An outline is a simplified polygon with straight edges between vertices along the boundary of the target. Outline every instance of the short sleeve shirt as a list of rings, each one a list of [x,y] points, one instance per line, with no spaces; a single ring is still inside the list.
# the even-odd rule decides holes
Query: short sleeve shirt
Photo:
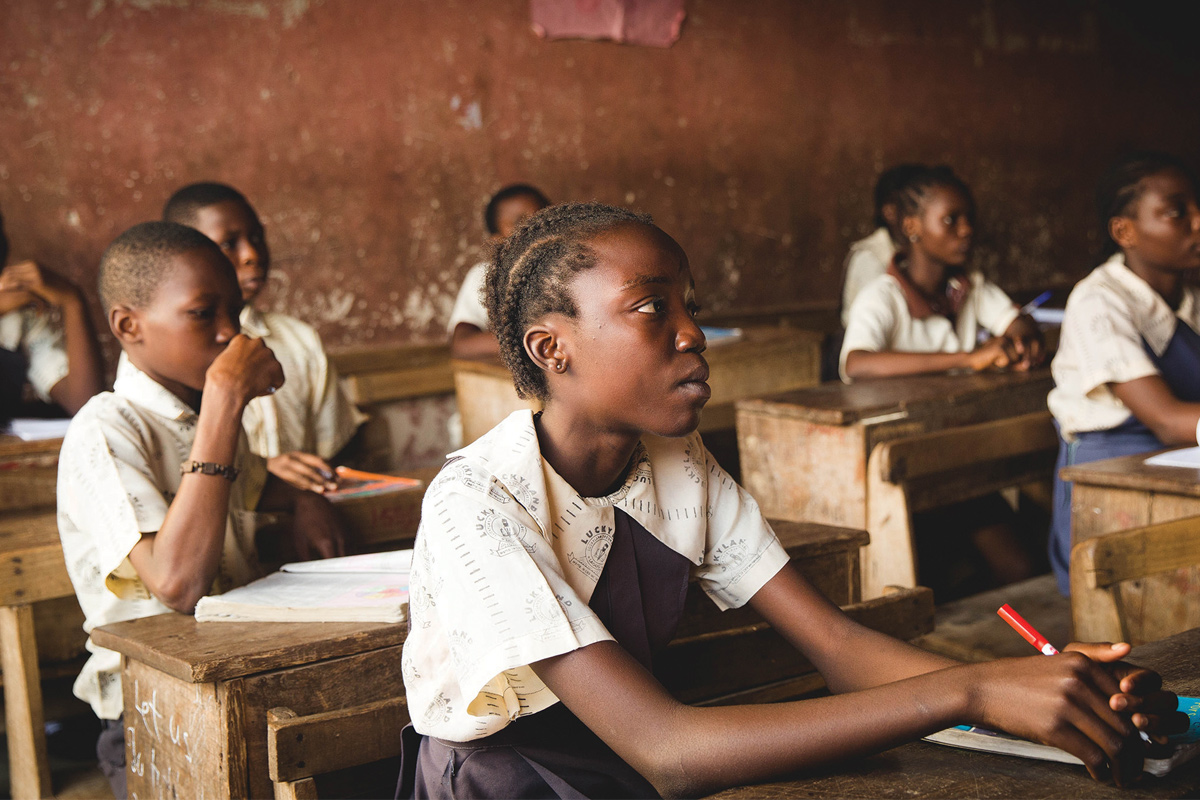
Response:
[[[681,439],[643,438],[622,487],[608,497],[582,498],[542,459],[530,410],[517,411],[486,435],[453,455],[426,493],[410,579],[410,632],[403,651],[402,668],[413,725],[421,733],[452,741],[468,741],[492,735],[520,716],[541,712],[559,701],[528,665],[613,637],[587,605],[613,542],[615,508],[621,509],[667,546],[691,561],[693,575],[720,609],[743,605],[788,562],[788,557],[751,497],[714,462],[697,433]]]
[[[312,327],[290,316],[272,312],[261,312],[248,306],[241,312],[242,332],[249,336],[262,339],[283,367],[285,383],[276,393],[251,400],[243,416],[243,425],[248,435],[251,451],[267,458],[294,451],[313,453],[325,459],[331,458],[346,445],[366,418],[351,402],[341,387],[336,368],[329,362],[318,334]]]
[[[1163,354],[1181,320],[1200,333],[1200,290],[1185,285],[1179,309],[1174,311],[1153,288],[1129,269],[1119,252],[1080,281],[1070,294],[1063,319],[1059,347],[1051,365],[1055,386],[1047,400],[1064,436],[1069,439],[1078,433],[1113,429],[1131,417],[1131,412],[1112,392],[1111,385],[1160,374],[1144,348],[1148,345],[1157,356]]]
[[[85,631],[104,624],[169,612],[169,608],[152,596],[127,557],[144,533],[158,532],[181,482],[181,464],[190,457],[198,416],[189,406],[127,361],[119,367],[114,389],[91,398],[72,420],[61,449],[58,472],[58,525],[67,569],[85,617]],[[232,489],[223,550],[212,593],[218,593],[251,581],[260,574],[255,547],[253,513],[266,478],[265,463],[246,449],[244,436],[234,464],[240,471]],[[90,705],[101,719],[116,719],[122,712],[119,654],[89,644],[91,655],[74,685],[75,694]]]
[[[849,320],[840,355],[839,368],[842,379],[849,382],[845,372],[845,362],[849,353],[858,350],[873,352],[892,351],[926,353],[945,353],[968,352],[975,349],[980,328],[994,335],[1002,335],[1019,315],[1019,310],[1004,291],[977,272],[970,275],[971,287],[964,304],[953,323],[945,316],[934,314],[922,319],[913,317],[900,284],[893,276],[885,274],[874,280],[860,292],[851,308]]]
[[[841,318],[843,327],[848,327],[851,308],[855,299],[865,286],[885,273],[895,253],[895,248],[888,230],[881,226],[868,236],[853,243],[847,256],[843,289]]]
[[[68,374],[69,364],[64,344],[62,331],[54,316],[30,308],[21,308],[0,315],[0,347],[12,351],[21,351],[27,359],[26,377],[41,400],[50,402],[50,390]]]
[[[459,323],[467,323],[485,331],[490,329],[483,297],[487,262],[477,264],[468,271],[457,295],[447,326],[448,333],[452,334]]]

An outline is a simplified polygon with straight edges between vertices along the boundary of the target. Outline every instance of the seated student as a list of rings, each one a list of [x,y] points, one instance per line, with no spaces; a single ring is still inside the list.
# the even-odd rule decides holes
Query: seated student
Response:
[[[1041,363],[1043,356],[1040,332],[1031,319],[1021,313],[1003,291],[976,272],[965,272],[972,241],[975,207],[969,189],[947,166],[920,168],[898,187],[895,196],[899,212],[891,234],[897,250],[886,272],[863,288],[851,307],[840,358],[840,373],[845,382],[858,378],[911,375],[960,369],[977,370],[996,368],[1028,369]],[[989,331],[993,338],[977,348],[979,330]]]
[[[469,358],[498,354],[498,344],[490,328],[482,299],[486,262],[480,262],[468,271],[460,288],[447,325],[451,340],[452,357]],[[549,201],[541,191],[527,184],[513,184],[500,189],[488,202],[483,216],[492,244],[507,237],[519,222],[549,205]]]
[[[9,244],[0,219],[0,307],[0,424],[19,414],[25,381],[29,383],[42,401],[56,403],[73,416],[92,396],[103,390],[103,368],[96,338],[82,292],[67,279],[29,260],[7,265]],[[50,315],[51,310],[58,310],[58,320]]]
[[[216,183],[196,183],[179,189],[164,205],[163,220],[193,226],[217,243],[236,268],[244,306],[241,315],[241,329],[249,336],[263,339],[281,364],[288,381],[276,394],[254,400],[243,415],[252,453],[266,457],[269,471],[301,489],[319,492],[336,488],[336,476],[330,461],[345,460],[347,447],[365,418],[352,403],[340,387],[337,370],[329,363],[318,333],[308,324],[279,312],[261,311],[253,305],[267,283],[270,260],[264,229],[255,211],[243,195],[231,187]]]
[[[326,498],[297,490],[268,475],[263,460],[247,451],[240,418],[250,399],[276,391],[285,382],[282,369],[264,342],[239,334],[241,295],[234,270],[217,246],[193,228],[153,221],[133,227],[114,241],[101,260],[99,286],[111,329],[128,358],[120,367],[113,390],[93,397],[72,420],[61,451],[58,476],[58,523],[65,561],[90,632],[97,625],[177,610],[189,614],[202,596],[243,584],[259,576],[253,510],[293,510],[297,549],[302,557],[340,555],[343,549],[341,527]],[[88,644],[91,655],[73,688],[105,724],[96,751],[118,798],[125,795],[120,655]]]
[[[1197,443],[1200,418],[1200,290],[1186,280],[1200,265],[1200,213],[1195,176],[1174,156],[1149,152],[1134,154],[1115,163],[1102,180],[1098,196],[1107,259],[1074,287],[1067,302],[1058,352],[1051,365],[1055,384],[1047,400],[1061,436],[1058,467],[1161,449],[1165,446]],[[1061,592],[1067,594],[1070,545],[1070,483],[1055,482],[1050,558]]]
[[[1129,782],[1140,770],[1143,749],[1135,729],[1177,730],[1187,723],[1155,676],[1119,663],[1129,645],[1075,645],[1065,654],[961,665],[862,627],[831,604],[796,571],[755,503],[714,461],[695,430],[710,392],[695,290],[685,252],[645,215],[594,203],[552,206],[529,219],[500,245],[487,277],[487,308],[519,393],[544,401],[542,413],[516,412],[479,440],[452,455],[425,497],[410,579],[410,630],[401,661],[412,727],[405,729],[400,797],[613,797],[696,796],[882,750],[951,725],[970,722],[1053,743],[1080,756],[1096,778]],[[835,695],[805,701],[742,706],[688,707],[673,699],[653,675],[655,661],[680,620],[690,574],[722,609],[748,603],[822,671]]]
[[[846,257],[842,296],[841,319],[843,328],[848,326],[850,309],[859,292],[868,284],[885,273],[896,251],[890,232],[896,221],[897,209],[896,191],[905,184],[916,174],[925,169],[924,165],[904,163],[893,167],[883,172],[877,180],[874,191],[874,221],[876,228],[871,234],[853,243]]]

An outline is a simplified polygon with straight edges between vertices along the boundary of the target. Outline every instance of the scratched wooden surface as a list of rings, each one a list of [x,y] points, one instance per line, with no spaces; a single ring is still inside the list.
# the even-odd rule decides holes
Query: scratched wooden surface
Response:
[[[1029,373],[987,373],[971,375],[941,375],[862,381],[849,385],[831,383],[737,403],[737,433],[743,485],[754,496],[768,517],[868,529],[866,474],[868,458],[877,444],[923,433],[1046,411],[1045,397],[1053,384],[1047,369]]]
[[[748,800],[754,798],[975,798],[979,800],[999,800],[1003,798],[1033,798],[1073,800],[1088,798],[1109,798],[1127,800],[1150,798],[1195,798],[1200,787],[1200,761],[1191,762],[1165,778],[1144,777],[1137,786],[1125,789],[1093,781],[1082,767],[1015,757],[967,751],[918,741],[842,765],[834,765],[791,780],[734,788],[711,796],[723,800]],[[1137,648],[1129,659],[1160,671],[1168,688],[1194,697],[1200,690],[1200,629],[1194,629],[1170,639]]]

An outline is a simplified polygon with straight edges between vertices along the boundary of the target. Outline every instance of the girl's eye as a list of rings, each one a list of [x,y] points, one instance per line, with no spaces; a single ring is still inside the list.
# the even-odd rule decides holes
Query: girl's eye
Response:
[[[654,314],[661,313],[664,309],[665,304],[662,299],[654,299],[648,301],[635,309],[638,312],[648,314]]]
[[[215,308],[211,307],[201,308],[193,309],[189,311],[190,316],[197,319],[209,319],[215,317]]]
[[[702,309],[697,303],[693,303],[689,305],[688,310],[690,314],[693,318],[697,317]]]
[[[226,240],[228,241],[221,242],[220,246],[223,251],[233,251],[236,247],[236,240]]]
[[[943,224],[949,227],[954,227],[956,223],[956,218],[952,216],[947,216],[943,218]]]

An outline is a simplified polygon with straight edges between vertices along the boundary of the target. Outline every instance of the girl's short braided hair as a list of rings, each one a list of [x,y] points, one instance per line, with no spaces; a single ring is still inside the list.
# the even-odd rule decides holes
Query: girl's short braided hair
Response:
[[[548,387],[544,373],[529,357],[524,348],[524,335],[529,326],[547,314],[559,313],[569,317],[576,317],[577,309],[569,285],[576,273],[594,266],[597,258],[587,241],[601,232],[626,224],[653,225],[652,219],[647,215],[611,205],[590,202],[561,204],[547,207],[523,221],[508,238],[496,246],[485,277],[485,300],[489,322],[499,342],[501,359],[512,374],[518,396],[548,400]]]

